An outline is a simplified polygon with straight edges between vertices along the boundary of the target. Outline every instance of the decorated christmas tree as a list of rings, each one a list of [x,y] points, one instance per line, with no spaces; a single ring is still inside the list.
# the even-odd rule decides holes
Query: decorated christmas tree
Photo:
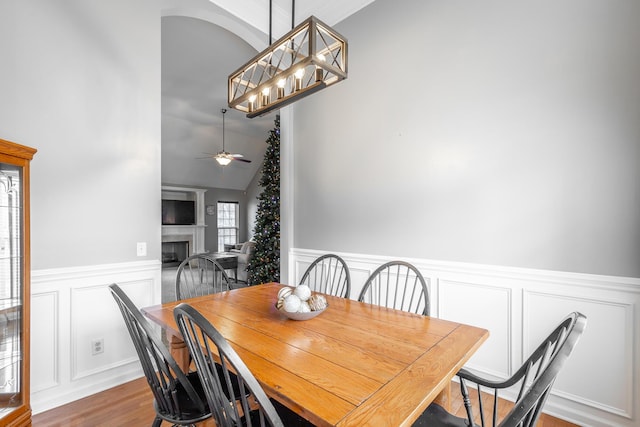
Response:
[[[259,184],[264,189],[258,197],[258,205],[254,230],[255,249],[252,257],[247,267],[249,285],[272,282],[279,282],[280,276],[280,118],[276,115],[275,128],[271,130],[266,141],[268,145],[261,171],[262,175]]]

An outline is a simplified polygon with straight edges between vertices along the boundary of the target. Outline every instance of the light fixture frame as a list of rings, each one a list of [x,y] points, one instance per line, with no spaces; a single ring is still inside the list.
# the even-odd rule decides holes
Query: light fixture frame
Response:
[[[228,76],[228,107],[247,113],[248,119],[260,116],[289,104],[347,78],[348,66],[348,43],[344,37],[314,16],[311,16]],[[282,64],[283,52],[277,64],[272,63],[279,56],[275,54],[280,49],[292,58],[289,63]],[[305,71],[305,77],[297,80],[295,73],[302,67]],[[285,79],[284,89],[278,86],[278,81]],[[268,95],[262,95],[266,90],[270,91]],[[302,38],[302,43],[294,44]],[[254,80],[256,72],[260,75]],[[313,73],[306,73],[309,68]],[[322,49],[318,47],[324,42]],[[330,38],[330,44],[325,43]]]

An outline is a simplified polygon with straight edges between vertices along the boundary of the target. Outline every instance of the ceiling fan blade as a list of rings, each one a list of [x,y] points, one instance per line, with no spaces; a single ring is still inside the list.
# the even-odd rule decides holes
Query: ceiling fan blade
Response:
[[[213,153],[209,153],[203,152],[205,153],[201,153],[205,156],[203,157],[196,157],[196,159],[215,159],[220,153],[215,154]]]
[[[247,163],[251,163],[251,160],[244,159],[244,156],[241,154],[230,154],[231,157],[235,160],[236,160]]]

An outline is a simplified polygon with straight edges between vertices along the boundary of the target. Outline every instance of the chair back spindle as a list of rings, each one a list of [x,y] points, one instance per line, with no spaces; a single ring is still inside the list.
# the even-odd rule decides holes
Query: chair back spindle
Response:
[[[258,426],[285,427],[274,406],[260,385],[244,363],[222,335],[196,309],[182,302],[173,311],[180,331],[186,342],[200,376],[209,405],[212,409],[213,418],[218,427]]]
[[[418,314],[430,315],[430,303],[428,287],[424,278],[418,269],[411,264],[403,261],[391,261],[380,266],[372,273],[365,283],[358,299],[359,301]]]
[[[200,381],[196,374],[185,374],[179,367],[167,349],[157,331],[150,324],[131,300],[117,284],[112,284],[109,288],[120,310],[142,366],[148,384],[154,397],[154,404],[157,415],[153,425],[158,427],[164,420],[176,425],[190,425],[206,419],[211,416],[200,385]]]
[[[349,299],[351,283],[349,270],[345,261],[337,255],[333,254],[325,254],[316,259],[307,269],[303,275],[300,284],[305,284],[309,286],[312,291],[347,298]]]
[[[230,290],[230,280],[223,267],[217,261],[207,254],[195,254],[182,261],[177,270],[176,279],[176,298],[179,300],[212,294],[215,293]]]

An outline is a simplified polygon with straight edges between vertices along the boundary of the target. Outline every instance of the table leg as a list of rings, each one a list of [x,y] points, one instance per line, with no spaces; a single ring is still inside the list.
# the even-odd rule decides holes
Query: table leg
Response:
[[[449,382],[442,390],[434,400],[434,402],[444,408],[445,410],[450,411],[451,401],[451,382]]]
[[[176,361],[179,367],[186,373],[189,371],[190,360],[190,356],[188,348],[183,339],[172,334],[168,334],[167,333],[170,347],[170,352],[172,356]]]

